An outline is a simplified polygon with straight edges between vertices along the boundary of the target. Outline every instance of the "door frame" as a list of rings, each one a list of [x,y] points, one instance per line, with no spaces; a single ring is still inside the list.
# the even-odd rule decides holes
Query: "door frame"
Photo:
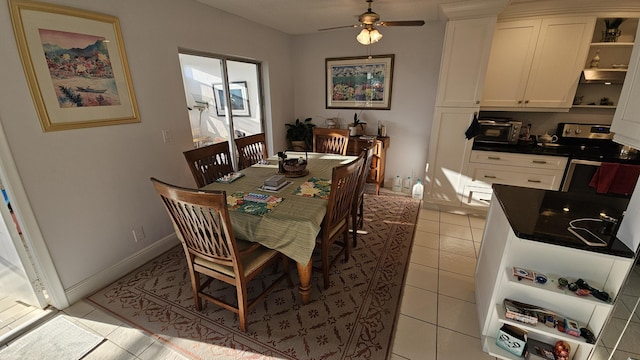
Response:
[[[1,120],[0,122],[0,178],[11,201],[13,212],[22,231],[22,239],[14,226],[10,226],[12,221],[11,217],[7,217],[3,210],[3,219],[7,223],[12,241],[39,302],[41,308],[51,305],[58,309],[64,309],[70,305],[48,249],[37,222],[21,180],[10,149]],[[46,290],[49,298],[48,302],[42,291]]]

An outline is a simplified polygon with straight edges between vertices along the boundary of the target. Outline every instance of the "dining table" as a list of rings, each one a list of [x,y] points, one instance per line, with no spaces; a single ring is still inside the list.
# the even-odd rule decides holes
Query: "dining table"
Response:
[[[327,210],[327,192],[312,188],[314,184],[322,183],[326,186],[331,179],[333,167],[355,160],[357,157],[333,154],[302,152],[286,152],[287,159],[296,158],[306,160],[308,173],[284,176],[288,184],[277,191],[265,191],[263,186],[266,179],[279,174],[278,157],[273,157],[247,168],[240,170],[241,175],[227,179],[221,179],[205,186],[204,190],[224,190],[227,195],[230,219],[235,236],[240,239],[257,242],[268,248],[276,250],[296,262],[300,282],[299,290],[303,304],[308,304],[311,292],[312,254],[316,244],[316,239],[321,229],[321,225]],[[245,211],[243,207],[234,206],[235,199],[241,199],[248,194],[261,194],[273,196],[270,200],[272,205],[257,212]],[[304,188],[311,191],[300,191]]]

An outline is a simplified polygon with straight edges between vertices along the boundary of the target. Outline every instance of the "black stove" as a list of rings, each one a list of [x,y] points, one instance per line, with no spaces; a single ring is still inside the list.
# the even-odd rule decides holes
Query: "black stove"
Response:
[[[595,161],[630,162],[634,162],[639,159],[637,156],[621,155],[621,146],[613,141],[613,134],[610,130],[610,125],[589,124],[567,123],[559,123],[557,128],[556,135],[558,138],[556,151],[566,155],[573,159],[591,160]]]

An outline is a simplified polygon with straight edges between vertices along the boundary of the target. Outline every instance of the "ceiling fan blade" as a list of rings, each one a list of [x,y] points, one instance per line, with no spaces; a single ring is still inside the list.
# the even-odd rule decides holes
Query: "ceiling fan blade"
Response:
[[[318,29],[318,31],[323,31],[340,29],[347,28],[356,28],[362,26],[359,24],[355,24],[357,25],[349,25],[333,27]]]
[[[380,26],[423,26],[426,22],[422,20],[412,20],[410,21],[383,21],[378,23],[377,25]]]

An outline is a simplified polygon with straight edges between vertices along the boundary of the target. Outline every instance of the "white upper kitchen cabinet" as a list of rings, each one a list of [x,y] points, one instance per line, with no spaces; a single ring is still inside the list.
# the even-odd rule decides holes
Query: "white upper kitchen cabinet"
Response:
[[[499,22],[495,30],[483,92],[481,107],[489,109],[531,110],[536,109],[559,109],[568,110],[572,105],[575,93],[588,52],[596,20],[594,16],[574,16],[570,17],[557,17]]]
[[[436,102],[437,106],[454,107],[479,107],[481,96],[492,36],[496,23],[496,17],[485,18],[449,21],[446,28],[445,39],[438,86],[438,90]]]
[[[614,132],[614,141],[624,145],[631,146],[640,150],[640,50],[640,41],[636,41],[632,53],[620,98],[611,126],[611,131]],[[636,40],[640,38],[640,27],[639,25],[636,36]]]
[[[454,20],[448,22],[444,41],[437,95],[430,140],[425,187],[426,197],[430,202],[459,207],[466,181],[465,168],[471,151],[472,141],[466,139],[465,133],[479,107],[480,94],[483,86],[491,41],[496,22],[497,16],[486,16],[481,18]]]

